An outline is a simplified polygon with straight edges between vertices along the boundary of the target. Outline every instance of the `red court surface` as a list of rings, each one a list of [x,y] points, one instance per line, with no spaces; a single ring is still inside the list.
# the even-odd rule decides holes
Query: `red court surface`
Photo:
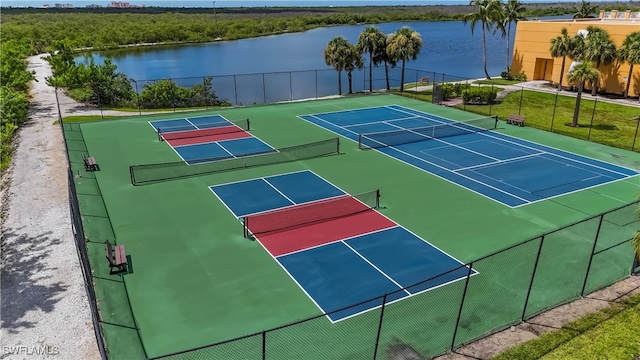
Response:
[[[356,214],[323,222],[316,223],[263,234],[257,237],[258,240],[274,257],[309,248],[368,233],[396,226],[394,222],[381,215],[376,211],[371,209]]]
[[[200,133],[201,135],[196,137],[194,136],[183,138],[168,140],[170,139],[165,138],[170,145],[174,147],[178,146],[191,145],[205,143],[236,139],[252,137],[252,135],[245,131],[241,130],[238,131],[215,134],[208,134]],[[205,132],[211,129],[205,130],[197,130],[192,132]]]

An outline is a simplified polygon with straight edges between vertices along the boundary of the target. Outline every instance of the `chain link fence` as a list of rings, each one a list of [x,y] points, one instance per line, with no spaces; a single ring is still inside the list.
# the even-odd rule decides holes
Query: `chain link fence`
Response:
[[[628,277],[635,265],[631,239],[640,224],[635,212],[639,201],[541,235],[464,265],[468,275],[460,281],[452,281],[458,268],[405,289],[429,289],[397,302],[391,293],[341,311],[356,313],[375,305],[374,309],[328,326],[327,314],[222,342],[159,357],[170,359],[259,359],[308,358],[309,351],[321,349],[313,358],[391,358],[395,356],[437,356],[492,333],[529,319],[542,312],[590,293]],[[57,89],[59,110],[69,115],[95,115],[105,117],[126,112],[132,115],[145,113],[154,100],[163,107],[153,109],[172,112],[221,106],[241,106],[324,98],[338,95],[337,73],[332,70],[307,71],[166,80],[132,81],[134,100],[125,108],[110,108],[100,102],[94,105],[79,105]],[[79,124],[68,123],[61,127],[65,140],[69,165],[68,176],[72,224],[100,352],[103,358],[107,358],[105,327],[117,326],[131,330],[131,336],[141,337],[130,305],[124,279],[115,282],[103,273],[105,266],[97,266],[98,261],[104,263],[104,237],[116,241],[96,178],[82,170],[81,154],[87,151]],[[565,100],[557,91],[542,98],[534,92],[521,87],[500,103],[482,107],[460,104],[462,109],[487,115],[536,114],[545,120],[539,123],[527,117],[527,125],[563,134],[569,114],[563,114],[558,103]],[[640,148],[638,137],[638,119],[629,118],[628,122],[616,122],[615,129],[604,123],[611,114],[604,102],[596,99],[582,102],[579,121],[579,138],[606,143],[612,131],[632,132],[632,137],[618,137],[616,146],[634,150]],[[472,80],[445,74],[405,68],[404,95],[417,97],[447,83],[460,81],[471,86]],[[389,78],[381,66],[372,74],[371,88],[386,90],[387,78],[391,88],[397,89],[401,82],[400,68],[389,68]],[[369,71],[365,69],[352,73],[352,91],[367,93],[369,88]],[[169,86],[165,98],[153,100],[145,90],[157,84]],[[129,307],[128,314],[122,315],[122,308],[108,308],[112,296],[118,296],[118,303]],[[343,92],[347,87],[348,77],[342,72]],[[141,340],[140,357],[147,357]],[[185,98],[184,88],[193,89]],[[192,102],[183,102],[187,96]]]
[[[461,270],[456,269],[401,290],[430,289],[397,302],[391,293],[336,312],[356,313],[376,305],[373,310],[328,326],[326,314],[228,341],[159,357],[156,359],[281,359],[306,358],[339,359],[393,358],[402,354],[419,358],[436,356],[531,318],[544,311],[581,297],[630,276],[634,266],[632,238],[640,223],[635,214],[639,201],[624,206],[541,235],[471,262],[461,267],[466,269],[467,276],[462,281],[451,281],[451,275]],[[322,344],[323,353],[310,353],[311,349],[319,349],[318,344]],[[444,286],[429,286],[435,284],[448,283]]]

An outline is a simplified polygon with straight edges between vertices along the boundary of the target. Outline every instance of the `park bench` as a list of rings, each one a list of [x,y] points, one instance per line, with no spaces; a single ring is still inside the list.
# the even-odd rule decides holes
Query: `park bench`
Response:
[[[97,171],[99,168],[97,163],[94,157],[88,157],[83,153],[82,152],[82,157],[84,164],[85,170],[88,171]]]
[[[109,261],[110,271],[110,275],[117,274],[124,272],[127,272],[127,258],[124,245],[116,245],[115,247],[107,240],[105,241],[106,257]]]
[[[511,114],[507,117],[506,122],[507,124],[511,124],[520,126],[524,126],[525,122],[525,116],[523,115]]]

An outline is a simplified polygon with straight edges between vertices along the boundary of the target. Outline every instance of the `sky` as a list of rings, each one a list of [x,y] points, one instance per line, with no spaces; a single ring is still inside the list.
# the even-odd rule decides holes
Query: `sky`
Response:
[[[387,5],[436,5],[447,4],[452,5],[469,4],[468,0],[397,0],[307,0],[303,1],[283,0],[215,0],[215,7],[256,7],[287,6],[291,7],[296,6],[361,6],[376,5],[380,6]],[[75,7],[85,7],[92,4],[100,5],[105,7],[110,4],[111,0],[4,0],[0,0],[0,6],[25,7],[42,7],[45,3],[52,6],[57,3],[64,4],[71,4]],[[168,0],[118,0],[124,2],[128,2],[132,5],[140,5],[162,7],[203,7],[212,8],[214,5],[214,1],[198,1],[188,0],[184,1]],[[521,0],[521,2],[526,3],[564,2],[573,3],[579,2],[579,0]]]

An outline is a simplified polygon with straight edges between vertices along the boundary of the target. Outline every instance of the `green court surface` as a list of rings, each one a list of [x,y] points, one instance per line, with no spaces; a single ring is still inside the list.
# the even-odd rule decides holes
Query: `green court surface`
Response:
[[[631,202],[638,197],[639,179],[635,177],[516,208],[511,208],[374,151],[360,151],[356,143],[341,138],[341,153],[307,160],[211,174],[138,186],[131,185],[129,165],[178,161],[178,155],[165,143],[160,141],[147,121],[185,117],[185,112],[65,125],[65,133],[76,180],[105,338],[111,359],[155,357],[256,333],[321,314],[318,308],[258,242],[243,238],[242,225],[208,188],[212,185],[308,169],[352,195],[378,188],[382,194],[380,212],[461,261],[466,263],[541,234]],[[464,343],[520,317],[540,243],[536,240],[472,265],[480,273],[471,279],[455,342]],[[191,113],[187,116],[219,114],[230,120],[250,118],[252,134],[276,149],[331,138],[337,135],[296,118],[300,115],[395,104],[458,120],[474,118],[478,115],[392,95],[375,95]],[[459,281],[386,306],[377,357],[384,358],[397,347],[408,346],[426,357],[444,352],[450,347],[465,281]],[[268,358],[282,359],[372,358],[381,312],[380,308],[334,324],[324,317],[267,333],[265,348]],[[547,238],[533,289],[539,289],[529,298],[530,314],[575,295],[575,288],[581,286],[593,239],[582,239],[597,231],[597,219]],[[496,132],[500,132],[638,170],[638,154],[524,127],[508,126],[500,121]],[[262,335],[252,337],[176,358],[262,358]],[[591,289],[625,276],[632,262],[626,244],[593,264],[592,271],[614,272],[588,285]],[[132,273],[110,277],[103,245],[105,238],[124,245],[131,258]],[[634,229],[632,212],[623,214],[608,238],[602,238],[599,246],[606,247],[630,237]],[[101,169],[96,173],[84,173],[81,157],[83,152],[95,157]],[[605,265],[611,260],[620,261],[622,269],[612,270]]]

